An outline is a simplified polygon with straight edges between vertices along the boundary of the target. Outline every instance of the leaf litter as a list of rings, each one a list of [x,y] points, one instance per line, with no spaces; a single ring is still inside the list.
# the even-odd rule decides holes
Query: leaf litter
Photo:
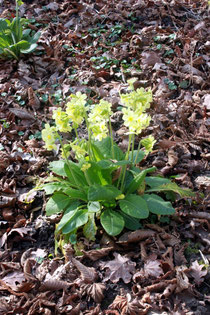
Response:
[[[0,293],[0,314],[36,314],[41,312],[45,314],[163,314],[207,314],[210,302],[209,293],[209,202],[210,198],[209,181],[210,174],[209,161],[210,144],[209,140],[210,110],[209,104],[208,7],[207,1],[147,1],[89,1],[42,1],[25,1],[22,12],[29,20],[29,27],[33,30],[42,32],[37,51],[19,61],[1,61],[0,82],[0,235]],[[154,121],[143,136],[152,133],[157,142],[148,162],[142,161],[141,167],[148,163],[157,167],[160,174],[174,177],[174,181],[197,191],[197,199],[194,204],[189,200],[184,206],[180,200],[175,203],[176,213],[172,218],[162,217],[163,221],[143,220],[143,229],[133,232],[126,232],[117,239],[112,239],[99,232],[95,243],[81,240],[83,257],[73,250],[68,260],[54,257],[54,225],[45,218],[42,208],[44,202],[42,192],[32,196],[29,204],[23,203],[28,193],[35,183],[34,177],[45,178],[48,162],[56,157],[44,149],[41,139],[42,124],[51,118],[53,108],[64,105],[67,97],[73,92],[81,91],[89,95],[94,102],[97,97],[105,97],[114,104],[113,126],[117,130],[120,123],[119,92],[126,88],[125,82],[132,77],[137,77],[136,87],[151,86],[154,96],[151,115]],[[3,1],[1,9],[1,17],[10,17],[15,7],[13,2]],[[115,134],[122,148],[127,142],[123,131]]]

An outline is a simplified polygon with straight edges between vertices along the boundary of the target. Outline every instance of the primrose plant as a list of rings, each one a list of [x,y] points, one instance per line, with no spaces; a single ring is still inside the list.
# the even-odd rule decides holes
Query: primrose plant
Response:
[[[170,201],[165,201],[163,197],[164,192],[168,200],[178,193],[181,197],[193,195],[190,191],[179,187],[168,179],[147,175],[155,171],[155,167],[141,169],[137,166],[152,150],[155,142],[154,137],[150,136],[140,141],[136,150],[134,143],[136,135],[140,134],[149,124],[151,118],[146,112],[152,100],[152,93],[141,88],[134,90],[133,80],[129,80],[130,92],[121,95],[121,101],[124,106],[122,110],[124,125],[126,127],[129,140],[126,153],[122,151],[113,139],[112,127],[110,118],[112,114],[111,103],[101,99],[98,104],[87,106],[87,96],[79,92],[71,95],[70,100],[66,105],[65,111],[59,108],[53,112],[54,126],[46,125],[41,134],[47,150],[60,150],[62,159],[51,162],[49,166],[52,174],[44,184],[40,184],[37,188],[45,190],[46,194],[51,196],[46,205],[46,215],[50,216],[59,213],[63,213],[62,218],[56,227],[56,237],[60,236],[58,241],[76,243],[77,232],[83,232],[84,236],[91,240],[95,239],[98,223],[110,236],[115,236],[121,233],[124,228],[135,230],[140,227],[140,219],[145,219],[152,213],[159,215],[169,215],[175,212]],[[87,137],[81,139],[78,134],[78,130],[83,123],[87,129]],[[63,133],[70,133],[74,136],[73,141],[69,142],[64,141]],[[70,160],[70,154],[74,153],[74,159]],[[161,196],[156,194],[161,192]]]
[[[9,58],[13,58],[19,60],[21,53],[25,54],[30,53],[35,50],[37,46],[36,42],[37,42],[41,34],[42,33],[38,32],[30,37],[31,29],[25,29],[24,26],[28,20],[19,17],[19,6],[23,4],[23,2],[19,0],[16,0],[16,17],[11,21],[8,19],[0,18],[0,58],[6,59]]]

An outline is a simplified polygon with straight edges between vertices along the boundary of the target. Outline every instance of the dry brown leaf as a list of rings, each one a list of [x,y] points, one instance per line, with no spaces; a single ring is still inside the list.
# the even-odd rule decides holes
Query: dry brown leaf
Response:
[[[146,239],[155,235],[155,232],[151,230],[137,230],[133,232],[128,232],[123,234],[119,239],[119,243],[127,243],[138,242],[142,240]]]
[[[190,285],[189,279],[188,278],[185,272],[187,271],[187,268],[183,266],[181,266],[176,268],[176,274],[177,284],[176,293],[182,292],[184,290],[188,289]]]
[[[23,109],[14,108],[10,108],[10,112],[11,112],[16,116],[21,119],[26,120],[35,120],[35,117],[31,114],[25,110]]]
[[[204,281],[204,278],[207,273],[207,269],[204,269],[205,266],[203,264],[199,264],[197,260],[193,262],[190,268],[191,272],[190,273],[191,275],[194,279],[196,284],[199,285]]]
[[[47,280],[42,283],[39,289],[41,291],[47,291],[51,290],[49,291],[61,290],[61,289],[65,290],[74,284],[70,283],[69,283],[65,281],[63,281],[56,279],[49,279],[51,280]]]
[[[142,55],[142,64],[146,66],[152,66],[156,64],[157,63],[161,63],[161,60],[159,56],[156,52],[152,51],[148,52],[143,52]]]
[[[103,300],[104,296],[104,290],[106,289],[106,285],[102,283],[94,283],[92,284],[87,284],[81,285],[82,291],[83,292],[84,292],[88,295],[92,297],[92,298],[96,303],[100,303]]]
[[[112,249],[113,251],[113,247],[106,247],[108,248],[103,248],[96,250],[84,251],[83,249],[82,251],[84,255],[84,257],[87,257],[93,261],[96,261],[101,258],[108,255],[109,254]]]
[[[108,269],[105,276],[104,281],[108,281],[109,280],[113,282],[114,283],[118,282],[120,278],[126,283],[129,283],[131,279],[132,275],[135,271],[135,269],[136,263],[132,262],[129,258],[121,256],[120,254],[116,253],[114,253],[115,259],[109,262],[105,263],[101,263],[101,267],[102,269],[107,268],[109,268]]]
[[[147,313],[143,313],[144,306],[140,304],[140,302],[139,301],[135,299],[132,301],[131,302],[131,297],[128,293],[127,296],[121,296],[117,295],[112,303],[109,307],[111,309],[120,311],[120,314],[123,315],[127,314],[128,315],[138,315],[145,314]]]
[[[174,150],[170,149],[168,152],[168,164],[173,167],[174,166],[176,165],[179,159],[178,158],[177,154]]]
[[[161,263],[157,260],[150,260],[146,262],[144,266],[144,271],[146,276],[151,276],[156,278],[160,277],[163,273],[163,271],[161,267]]]
[[[92,283],[96,280],[98,276],[95,270],[95,268],[86,267],[84,264],[80,263],[77,259],[73,258],[71,260],[74,265],[79,271],[81,274],[82,279],[86,282],[91,283]]]
[[[34,109],[39,109],[40,107],[40,103],[39,99],[33,90],[32,86],[31,88],[30,86],[28,89],[28,97],[29,105]]]
[[[24,273],[21,271],[15,271],[10,273],[9,273],[5,276],[2,279],[3,282],[13,290],[15,291],[19,291],[19,285],[23,283],[26,279]]]

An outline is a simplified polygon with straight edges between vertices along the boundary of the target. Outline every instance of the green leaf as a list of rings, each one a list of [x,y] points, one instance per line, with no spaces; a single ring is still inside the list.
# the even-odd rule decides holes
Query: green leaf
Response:
[[[144,198],[147,203],[149,210],[149,211],[158,215],[170,215],[175,213],[175,209],[172,206],[170,202],[167,202],[159,196],[158,196],[154,194],[148,195],[150,194],[144,194],[143,198]]]
[[[124,223],[125,224],[122,216],[117,212],[110,209],[106,209],[102,214],[100,218],[101,225],[102,225],[104,229],[109,235],[114,236],[120,234],[124,227]]]
[[[68,166],[65,162],[64,167],[64,169],[66,174],[68,178],[70,183],[71,183],[78,188],[80,187],[83,186],[88,186],[84,173],[83,173],[78,165],[79,164],[74,163],[70,161]],[[79,184],[79,187],[78,186]]]
[[[145,153],[144,151],[140,150],[139,153],[138,152],[138,150],[134,150],[133,155],[133,162],[132,159],[132,152],[129,152],[129,161],[136,164],[140,163],[144,158],[146,154]],[[136,154],[138,153],[138,155]]]
[[[88,204],[88,212],[96,212],[100,211],[101,207],[100,208],[100,203],[98,201],[94,201],[89,203]]]
[[[87,169],[86,173],[91,182],[91,184],[99,184],[104,185],[111,184],[112,182],[111,173],[110,171],[106,169],[105,173],[104,171],[103,173],[104,169],[100,167],[101,166],[97,164],[99,163],[93,162],[89,162],[91,163],[91,167]]]
[[[130,194],[136,191],[142,184],[145,179],[146,174],[150,172],[152,172],[156,170],[156,167],[152,167],[142,171],[141,173],[137,174],[129,185],[126,190],[126,195]]]
[[[133,217],[132,217],[121,211],[120,212],[120,213],[123,218],[125,223],[125,227],[130,230],[135,230],[139,229],[142,225],[139,222],[139,220]]]
[[[68,195],[70,199],[76,199],[85,201],[89,200],[87,198],[87,193],[83,192],[83,191],[71,188],[65,188],[67,189],[63,189],[63,192],[67,195]]]
[[[39,39],[41,35],[41,32],[36,32],[38,33],[34,33],[36,34],[32,37],[31,37],[29,41],[31,42],[29,43],[35,44]]]
[[[66,173],[64,169],[65,162],[64,160],[60,160],[58,161],[54,161],[49,163],[49,167],[51,171],[60,176],[67,177]]]
[[[71,218],[75,212],[79,210],[78,208],[80,205],[81,204],[77,201],[73,201],[75,202],[72,202],[72,204],[70,204],[64,213],[64,214],[58,225],[56,229],[56,231],[60,231]]]
[[[111,201],[115,199],[118,196],[122,194],[123,193],[114,186],[110,185],[103,186],[97,185],[93,185],[95,186],[91,186],[88,191],[88,200],[93,201]]]
[[[55,193],[48,201],[46,205],[46,209],[45,209],[47,217],[48,216],[58,213],[64,210],[71,202],[70,197],[66,195],[61,193]]]
[[[40,189],[42,189],[46,191],[44,192],[48,195],[49,195],[53,194],[55,191],[59,191],[64,189],[67,188],[67,185],[63,185],[62,183],[58,182],[50,182],[52,183],[48,183],[41,186]]]
[[[88,214],[87,209],[82,209],[80,210],[76,210],[69,213],[69,214],[73,214],[69,217],[69,219],[66,223],[62,229],[62,233],[65,234],[71,233],[71,232],[79,227],[80,227],[87,223],[88,219]]]
[[[8,29],[8,25],[6,21],[4,20],[6,19],[0,18],[0,32],[4,32],[5,31]]]
[[[112,144],[111,139],[110,137],[106,137],[101,141],[94,141],[92,145],[92,148],[97,159],[97,161],[102,160],[112,159],[113,158],[112,153]],[[115,142],[114,144],[114,159],[119,161],[124,159],[125,155]]]
[[[187,197],[194,197],[195,195],[196,194],[189,189],[184,189],[180,187],[175,183],[174,182],[170,182],[170,183],[163,184],[159,186],[156,186],[146,190],[146,192],[155,192],[155,191],[159,192],[163,191],[163,192],[167,191],[171,191],[180,195],[182,198]]]
[[[135,218],[142,219],[147,218],[149,214],[149,212],[147,204],[144,199],[140,196],[136,195],[132,194],[134,195],[130,195],[126,196],[126,198],[122,200],[120,200],[119,205],[121,210],[128,215],[129,215]]]
[[[18,42],[11,47],[17,48],[16,47],[21,50],[28,49],[30,47],[30,43],[24,40],[22,40]]]
[[[38,45],[34,43],[30,45],[28,49],[21,49],[21,53],[24,53],[25,54],[33,52],[35,50],[37,46]]]
[[[87,223],[84,225],[83,229],[83,233],[85,237],[89,240],[95,241],[95,237],[97,230],[96,224],[95,223],[94,214],[92,213],[93,214],[89,214],[89,218]]]
[[[146,177],[145,182],[146,180],[146,184],[153,188],[154,187],[155,187],[165,184],[171,183],[171,180],[170,180],[166,178],[160,177],[156,177],[148,176],[150,177]]]

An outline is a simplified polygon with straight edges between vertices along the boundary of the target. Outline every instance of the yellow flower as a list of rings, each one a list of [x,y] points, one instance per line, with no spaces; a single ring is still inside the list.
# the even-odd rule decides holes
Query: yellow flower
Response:
[[[127,107],[133,109],[134,111],[138,110],[138,112],[143,113],[146,109],[150,107],[150,103],[152,102],[152,94],[151,90],[146,91],[144,88],[140,88],[136,90],[126,94],[122,94],[120,95],[122,104],[123,104]]]
[[[74,152],[76,157],[79,161],[79,159],[84,159],[84,158],[87,153],[87,151],[79,145],[77,144],[71,144],[71,147]]]
[[[55,119],[55,122],[57,130],[61,132],[70,132],[72,129],[70,125],[69,124],[69,119],[66,113],[67,112],[61,111],[63,110],[59,107],[58,109],[53,111],[53,119]]]
[[[98,123],[103,120],[108,121],[110,116],[112,115],[112,111],[111,110],[112,104],[104,100],[100,100],[99,104],[94,105],[94,106],[89,114],[88,119],[89,123],[93,124],[94,123]]]
[[[82,171],[84,172],[91,167],[91,164],[89,163],[84,163],[81,168]]]
[[[153,147],[156,142],[156,141],[152,135],[150,135],[150,136],[146,138],[141,140],[141,144],[145,147],[145,151],[147,155],[149,153],[152,152]]]
[[[57,148],[56,144],[55,146],[56,136],[56,128],[54,127],[50,127],[50,125],[49,124],[45,124],[45,128],[42,131],[42,138],[45,143],[45,148],[48,150],[56,150]]]
[[[70,154],[70,148],[71,148],[70,144],[64,144],[62,149],[61,147],[61,154],[62,158],[66,158],[67,157],[68,158]]]
[[[79,125],[83,122],[86,110],[85,106],[87,97],[86,95],[81,93],[82,92],[77,92],[75,96],[75,94],[71,94],[71,99],[66,105],[66,112],[68,116],[74,124]]]
[[[108,133],[108,129],[105,121],[100,121],[100,122],[92,124],[89,125],[89,127],[93,134],[93,138],[96,140],[100,141],[104,138],[106,138]]]

